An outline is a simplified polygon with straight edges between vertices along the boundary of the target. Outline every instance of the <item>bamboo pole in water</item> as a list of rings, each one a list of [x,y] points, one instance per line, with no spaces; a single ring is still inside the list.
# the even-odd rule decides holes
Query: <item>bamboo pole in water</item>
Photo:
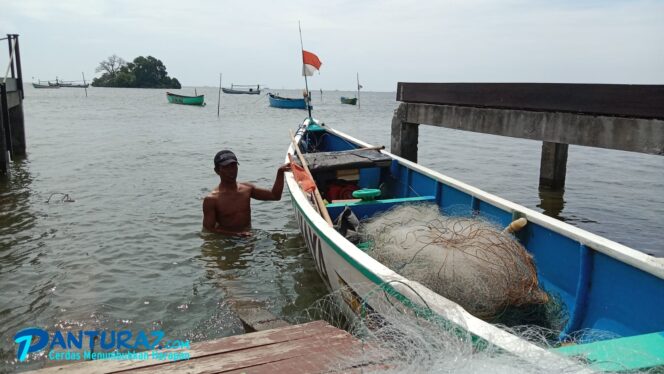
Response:
[[[221,94],[222,78],[222,73],[220,73],[219,89],[218,96],[218,109],[217,114],[219,118],[220,115],[220,98]]]
[[[87,93],[86,81],[85,80],[84,72],[82,72],[83,84],[85,92],[86,97],[88,96]]]

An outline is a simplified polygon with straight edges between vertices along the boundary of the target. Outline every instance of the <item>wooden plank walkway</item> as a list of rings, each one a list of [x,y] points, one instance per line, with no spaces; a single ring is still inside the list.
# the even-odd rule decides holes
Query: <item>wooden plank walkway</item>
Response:
[[[345,331],[336,328],[323,321],[316,321],[304,324],[289,326],[209,341],[191,344],[189,360],[171,362],[155,360],[135,361],[89,361],[42,369],[34,372],[39,374],[56,373],[83,373],[87,374],[129,372],[152,373],[258,373],[308,373],[363,372],[367,370],[375,371],[385,367],[371,358],[378,358],[368,346]]]

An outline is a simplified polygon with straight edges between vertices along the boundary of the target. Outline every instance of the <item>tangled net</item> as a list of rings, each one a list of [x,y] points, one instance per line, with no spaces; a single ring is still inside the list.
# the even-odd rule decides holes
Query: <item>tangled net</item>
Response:
[[[366,240],[372,243],[368,254],[406,278],[420,282],[435,292],[459,304],[475,316],[488,320],[493,320],[509,307],[545,304],[548,300],[547,294],[539,288],[535,266],[532,258],[515,238],[479,218],[444,217],[435,204],[421,205],[402,205],[364,222],[360,229]]]
[[[392,299],[379,286],[360,295],[364,301],[362,316],[350,316],[343,309],[344,301],[343,290],[336,291],[319,300],[306,310],[297,322],[304,322],[320,319],[349,332],[363,344],[352,354],[329,358],[332,363],[329,368],[330,372],[431,373],[479,373],[483,372],[515,374],[520,373],[570,373],[587,372],[587,367],[582,361],[565,359],[553,359],[543,350],[541,356],[533,355],[526,360],[506,353],[496,346],[478,344],[464,326],[459,329],[452,329],[440,320],[409,311],[407,307]],[[540,327],[522,326],[519,330],[505,329],[542,347],[552,347],[546,337],[557,333]],[[354,289],[367,289],[359,285],[346,285]]]

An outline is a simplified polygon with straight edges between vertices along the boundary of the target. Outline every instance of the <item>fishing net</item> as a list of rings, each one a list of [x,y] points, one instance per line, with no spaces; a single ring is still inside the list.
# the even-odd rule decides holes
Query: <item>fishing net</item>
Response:
[[[418,281],[437,293],[459,304],[475,316],[488,320],[496,319],[509,307],[545,304],[548,300],[548,295],[539,288],[534,262],[523,246],[510,234],[482,219],[442,216],[436,204],[402,205],[364,222],[360,229],[366,240],[372,244],[367,253],[377,260],[408,279]]]
[[[346,330],[363,344],[353,353],[331,358],[330,372],[431,373],[479,373],[483,372],[500,373],[569,373],[588,372],[587,367],[583,362],[552,355],[547,350],[531,353],[526,357],[520,358],[490,344],[481,343],[469,333],[465,326],[454,327],[449,323],[425,313],[414,312],[389,296],[381,286],[368,290],[360,285],[354,284],[345,287],[366,290],[360,296],[363,302],[360,313],[349,316],[344,294],[349,290],[341,289],[319,300],[306,310],[298,322],[322,319],[335,326]],[[551,344],[546,337],[555,333],[543,328],[523,326],[518,330],[504,328],[509,332],[537,343],[540,347],[550,348]]]

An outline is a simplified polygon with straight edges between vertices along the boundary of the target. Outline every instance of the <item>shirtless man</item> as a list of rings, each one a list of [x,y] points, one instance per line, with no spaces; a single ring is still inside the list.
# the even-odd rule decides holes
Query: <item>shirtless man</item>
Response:
[[[220,184],[203,201],[203,228],[210,232],[246,237],[250,236],[251,218],[250,199],[263,200],[281,200],[284,182],[284,172],[291,169],[289,164],[282,165],[278,170],[274,184],[271,190],[259,188],[249,183],[240,183],[236,181],[238,169],[238,162],[234,153],[228,150],[222,150],[214,156],[215,173],[220,176]]]

